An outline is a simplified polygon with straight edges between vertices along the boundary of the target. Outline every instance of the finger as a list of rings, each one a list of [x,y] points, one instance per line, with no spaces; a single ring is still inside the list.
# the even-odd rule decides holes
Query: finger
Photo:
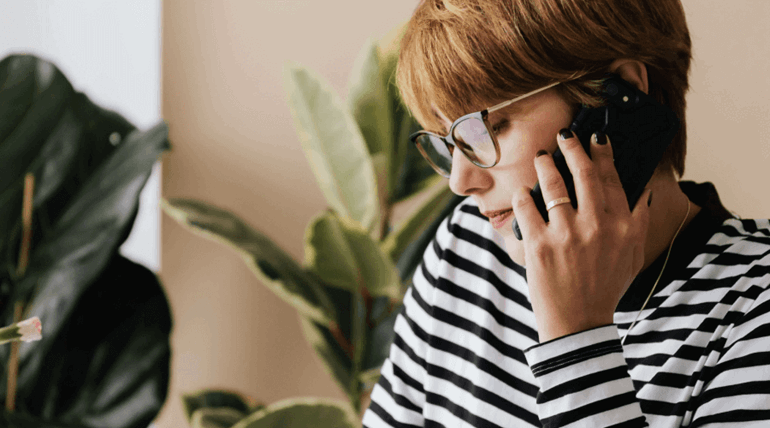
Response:
[[[560,198],[568,197],[568,192],[565,184],[563,178],[556,167],[552,157],[546,150],[540,150],[535,158],[534,163],[543,197],[544,202],[547,204]],[[555,206],[548,211],[549,220],[557,224],[567,219],[574,211],[570,203],[564,203]]]
[[[546,226],[545,222],[536,207],[535,203],[530,194],[531,189],[527,187],[522,187],[513,193],[512,202],[513,213],[519,225],[523,239],[527,240],[539,235]]]
[[[603,193],[605,198],[605,211],[610,212],[618,210],[622,212],[628,212],[628,203],[627,198],[614,163],[614,155],[609,136],[603,133],[597,132],[592,135],[590,147],[591,151],[591,158],[596,169],[599,182],[602,184]]]
[[[559,132],[558,140],[560,149],[563,155],[569,169],[573,176],[575,188],[575,193],[578,200],[578,210],[600,212],[603,208],[603,195],[598,178],[597,170],[579,140],[570,130],[565,128]]]

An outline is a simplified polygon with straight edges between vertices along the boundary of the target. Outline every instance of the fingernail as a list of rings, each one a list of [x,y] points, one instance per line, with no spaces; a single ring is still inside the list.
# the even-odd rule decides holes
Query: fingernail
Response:
[[[514,234],[514,235],[517,239],[517,240],[521,241],[523,237],[520,230],[517,220],[518,219],[514,219],[512,223],[512,227]]]
[[[650,191],[647,202],[648,207],[649,206],[651,205],[652,195],[652,191]]]
[[[536,157],[540,157],[540,156],[548,154],[549,153],[545,150],[540,150],[536,153]]]
[[[567,128],[565,128],[559,131],[559,133],[560,137],[563,139],[568,139],[573,137],[573,135],[572,131]]]
[[[604,145],[608,142],[607,141],[606,135],[602,132],[597,132],[592,135],[592,142],[599,145]]]

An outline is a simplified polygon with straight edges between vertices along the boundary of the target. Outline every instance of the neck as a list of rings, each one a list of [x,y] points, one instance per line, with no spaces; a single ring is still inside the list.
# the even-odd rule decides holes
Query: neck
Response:
[[[659,256],[668,250],[677,231],[684,220],[683,230],[700,211],[700,207],[690,202],[689,216],[685,219],[688,208],[688,198],[681,190],[673,173],[665,174],[657,173],[651,178],[650,185],[653,192],[650,210],[650,216],[645,248],[645,261],[643,270],[653,263]]]

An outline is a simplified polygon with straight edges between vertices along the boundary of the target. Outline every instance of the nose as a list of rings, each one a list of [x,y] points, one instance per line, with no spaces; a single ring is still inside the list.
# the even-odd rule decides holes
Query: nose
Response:
[[[474,164],[459,150],[454,150],[452,158],[452,168],[449,180],[449,187],[456,195],[467,196],[483,192],[491,185],[491,178],[488,172]]]

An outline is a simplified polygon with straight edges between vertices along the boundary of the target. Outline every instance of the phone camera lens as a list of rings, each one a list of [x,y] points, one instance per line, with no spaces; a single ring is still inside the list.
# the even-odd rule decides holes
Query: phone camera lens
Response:
[[[613,96],[617,95],[618,91],[618,87],[614,84],[611,83],[606,86],[606,92],[609,96]]]

